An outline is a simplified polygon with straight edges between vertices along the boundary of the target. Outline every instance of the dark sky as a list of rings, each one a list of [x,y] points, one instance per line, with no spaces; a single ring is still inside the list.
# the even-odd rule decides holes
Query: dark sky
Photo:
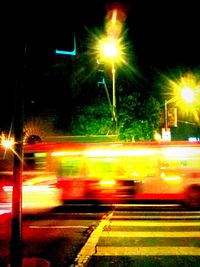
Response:
[[[53,97],[58,88],[52,88],[45,84],[46,80],[46,76],[51,75],[49,71],[55,48],[58,44],[64,48],[71,49],[72,43],[70,39],[74,32],[78,36],[84,36],[86,29],[103,28],[105,18],[108,5],[116,1],[97,0],[69,1],[51,0],[53,1],[23,1],[26,3],[12,3],[8,1],[2,8],[2,13],[4,13],[4,18],[1,24],[1,39],[2,51],[1,62],[2,72],[1,87],[2,97],[11,97],[15,87],[19,86],[19,83],[24,83],[18,78],[22,76],[24,64],[24,51],[26,46],[26,69],[28,73],[27,77],[31,79],[27,83],[30,87],[26,89],[26,94],[30,95],[29,100],[34,99],[39,99],[43,95]],[[155,73],[170,71],[183,66],[192,69],[198,68],[200,60],[199,15],[198,1],[194,0],[128,0],[120,2],[125,6],[127,17],[125,24],[128,31],[128,37],[133,45],[134,53],[137,60],[137,65],[141,74],[147,81],[151,82]],[[6,100],[9,105],[8,113],[12,113],[12,101]],[[1,115],[0,120],[2,120],[6,117]],[[62,33],[65,33],[65,38],[62,38]],[[59,80],[58,84],[53,86],[59,86]],[[1,113],[4,111],[1,107]]]
[[[194,0],[190,0],[186,1],[182,0],[128,0],[122,2],[126,8],[127,13],[126,26],[130,39],[133,43],[136,55],[138,59],[144,66],[167,67],[171,67],[184,64],[193,65],[199,64],[199,22],[199,14],[198,1]],[[44,48],[50,44],[54,38],[74,31],[78,34],[85,31],[85,27],[91,29],[95,27],[103,27],[107,9],[109,1],[101,0],[92,1],[88,0],[82,1],[63,1],[55,0],[53,1],[47,1],[47,4],[43,6],[37,5],[32,1],[33,4],[28,4],[27,30],[28,39],[30,39],[30,46],[33,45],[32,52],[38,51],[39,47]],[[66,43],[66,49],[70,46]],[[22,23],[26,24],[26,20]]]

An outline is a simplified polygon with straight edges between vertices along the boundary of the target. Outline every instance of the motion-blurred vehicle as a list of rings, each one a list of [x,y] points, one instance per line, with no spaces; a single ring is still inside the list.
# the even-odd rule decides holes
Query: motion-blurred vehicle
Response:
[[[51,157],[52,166],[54,165],[57,170],[58,185],[62,190],[62,199],[65,201],[76,199],[87,200],[89,199],[101,202],[118,203],[129,203],[132,201],[174,201],[178,202],[186,207],[200,208],[200,142],[174,141],[170,142],[143,142],[92,144],[80,144],[55,146],[55,150],[48,153]]]
[[[60,190],[56,185],[56,183],[55,176],[48,175],[46,176],[43,174],[32,178],[26,179],[23,181],[22,190],[22,210],[24,214],[36,213],[45,212],[51,211],[54,208],[62,204],[61,199]],[[8,185],[2,185],[2,189],[1,189],[3,196],[3,200],[2,198],[1,202],[4,201],[4,203],[12,203],[12,195],[13,187],[14,186],[6,184]]]
[[[124,142],[92,143],[54,142],[25,145],[24,150],[24,180],[31,181],[30,173],[33,177],[49,177],[53,177],[55,188],[60,191],[60,199],[52,197],[56,201],[66,202],[73,201],[94,201],[98,203],[129,203],[132,201],[156,200],[165,201],[177,201],[186,206],[200,208],[200,142],[174,141],[168,142]],[[23,182],[24,188],[24,200],[31,198],[26,191],[31,190],[40,197],[38,191]],[[25,180],[26,170],[29,174]],[[41,176],[35,174],[39,171]],[[53,190],[49,186],[47,190]],[[42,190],[43,186],[40,191],[43,196]]]
[[[22,209],[23,213],[27,213],[44,212],[49,211],[58,206],[61,205],[61,192],[57,185],[57,180],[53,174],[40,169],[41,170],[36,170],[27,165],[25,161],[24,168],[22,175]],[[13,152],[8,150],[5,154],[5,149],[1,147],[0,152],[0,203],[5,203],[10,204],[10,208],[12,203],[13,179]],[[32,162],[32,159],[28,160]]]

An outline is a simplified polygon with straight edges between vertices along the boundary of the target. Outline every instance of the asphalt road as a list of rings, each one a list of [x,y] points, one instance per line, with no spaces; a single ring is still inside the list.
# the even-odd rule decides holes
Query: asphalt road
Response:
[[[26,216],[23,217],[23,229],[22,233],[23,241],[23,257],[37,257],[46,259],[51,263],[51,267],[76,267],[85,266],[89,267],[116,266],[138,266],[136,267],[154,266],[171,267],[198,266],[200,254],[200,212],[181,209],[173,206],[151,206],[151,208],[137,205],[117,205],[110,207],[99,207],[98,209],[94,206],[78,206],[70,206],[60,207],[51,213],[45,214]],[[8,214],[0,217],[1,224],[0,233],[0,267],[6,267],[9,261],[10,229],[10,218]]]
[[[50,213],[43,214],[27,215],[23,216],[22,224],[23,258],[32,257],[43,258],[48,260],[51,264],[51,267],[66,267],[71,266],[77,254],[88,238],[93,230],[97,227],[99,221],[106,211],[98,211],[91,207],[84,206],[82,207],[62,207]],[[5,214],[0,216],[1,227],[0,230],[0,267],[6,267],[10,261],[11,219],[11,214]],[[81,208],[83,212],[79,212]]]

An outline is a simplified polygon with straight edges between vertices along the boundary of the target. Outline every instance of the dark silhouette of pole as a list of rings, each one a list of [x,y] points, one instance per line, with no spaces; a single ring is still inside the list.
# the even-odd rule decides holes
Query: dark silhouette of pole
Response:
[[[15,140],[14,153],[13,181],[12,204],[12,211],[11,234],[10,256],[11,260],[11,267],[22,267],[22,181],[23,159],[23,128],[24,106],[24,86],[26,78],[25,73],[25,65],[26,47],[23,60],[24,60],[21,76],[20,73],[18,79],[19,81],[16,86],[15,99],[15,103],[14,126],[14,136]]]
[[[110,97],[107,86],[105,79],[103,77],[103,82],[101,83],[103,83],[107,98],[110,110],[112,115],[112,119],[114,120],[114,117],[112,104],[110,98]]]
[[[115,132],[116,134],[117,128],[117,121],[116,106],[116,72],[115,68],[114,59],[112,59],[112,82],[113,98],[113,117]]]
[[[168,104],[166,100],[165,99],[165,104],[164,115],[165,119],[164,117],[165,131],[167,131],[168,127]]]

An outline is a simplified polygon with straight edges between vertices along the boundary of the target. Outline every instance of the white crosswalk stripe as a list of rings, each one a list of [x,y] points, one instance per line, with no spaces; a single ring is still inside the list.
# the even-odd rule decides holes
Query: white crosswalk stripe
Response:
[[[113,211],[108,217],[103,219],[93,233],[79,255],[79,257],[84,257],[86,263],[93,256],[158,256],[156,255],[165,256],[172,256],[176,255],[189,256],[200,256],[200,213],[192,211],[120,211]],[[170,242],[175,242],[172,246]],[[82,265],[76,264],[77,267]]]

